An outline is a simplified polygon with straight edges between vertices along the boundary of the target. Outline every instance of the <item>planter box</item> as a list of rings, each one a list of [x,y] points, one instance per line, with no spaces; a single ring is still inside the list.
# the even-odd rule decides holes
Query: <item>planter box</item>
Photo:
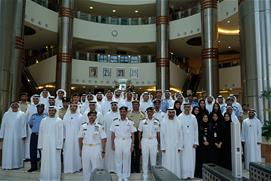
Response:
[[[263,136],[262,139],[262,143],[261,148],[262,158],[264,158],[266,163],[271,163],[271,139],[270,139],[267,141]]]

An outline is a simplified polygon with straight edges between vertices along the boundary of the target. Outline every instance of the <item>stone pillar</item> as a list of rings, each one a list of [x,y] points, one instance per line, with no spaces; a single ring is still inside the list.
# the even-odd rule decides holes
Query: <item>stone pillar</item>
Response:
[[[24,25],[25,5],[26,1],[24,0],[16,0],[16,11],[15,9],[16,14],[15,15],[14,28],[13,45],[15,45],[15,49],[13,49],[12,57],[11,62],[11,69],[10,67],[11,73],[11,81],[12,79],[11,88],[11,100],[17,100],[19,96],[20,92],[21,85],[22,69],[24,65]]]
[[[2,114],[7,110],[9,103],[17,98],[21,83],[20,80],[21,75],[20,74],[20,68],[18,65],[22,63],[23,51],[24,46],[23,33],[24,10],[25,4],[25,0],[2,0],[0,3],[0,48],[1,46],[0,53],[0,116],[2,119]]]
[[[217,96],[217,95],[219,91],[218,72],[218,45],[217,16],[217,0],[202,0],[200,1],[201,7],[201,15],[202,37],[202,50],[201,54],[202,64],[202,80],[203,90],[206,91],[206,95],[208,95]]]
[[[156,89],[161,89],[162,91],[167,90],[170,88],[169,75],[169,1],[167,0],[157,0],[156,6],[156,14],[157,12],[156,19]]]
[[[61,88],[66,90],[68,97],[70,94],[71,76],[72,56],[72,52],[73,22],[73,11],[72,13],[73,5],[73,0],[61,0],[60,2],[58,30],[58,50],[57,59],[56,80],[56,87],[57,89]]]
[[[241,62],[241,74],[243,90],[243,97],[244,103],[248,103],[250,107],[254,107],[257,111],[258,117],[262,120],[270,120],[270,113],[264,110],[271,107],[270,100],[259,98],[263,90],[265,90],[271,86],[271,19],[271,4],[270,0],[258,0],[254,1],[248,0],[240,0],[239,3],[240,32]]]

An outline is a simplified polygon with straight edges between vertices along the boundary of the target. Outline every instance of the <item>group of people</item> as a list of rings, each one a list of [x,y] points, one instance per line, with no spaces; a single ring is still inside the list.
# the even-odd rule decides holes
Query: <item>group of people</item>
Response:
[[[138,94],[130,90],[123,91],[117,88],[114,92],[109,90],[104,94],[100,92],[96,94],[74,94],[70,99],[66,97],[66,91],[60,88],[56,93],[56,97],[50,95],[49,90],[43,90],[40,95],[36,94],[30,98],[31,103],[28,102],[28,93],[22,93],[19,101],[11,103],[9,110],[4,114],[1,125],[0,136],[3,142],[2,169],[13,169],[23,167],[23,160],[31,159],[31,168],[27,171],[32,172],[38,169],[38,157],[41,161],[40,174],[40,180],[60,180],[61,174],[61,154],[63,157],[64,173],[71,173],[80,172],[83,168],[83,180],[88,181],[94,168],[105,168],[111,173],[116,173],[119,181],[128,180],[131,172],[143,173],[143,179],[147,179],[149,166],[161,165],[182,179],[188,179],[196,177],[202,178],[202,164],[207,163],[213,163],[231,170],[231,124],[242,122],[241,139],[244,144],[245,167],[247,170],[250,162],[261,161],[261,122],[258,118],[254,109],[244,110],[232,94],[225,100],[221,95],[216,98],[211,96],[198,100],[188,91],[185,98],[180,92],[173,95],[168,91],[157,90],[153,96],[148,92],[142,93],[138,100]]]

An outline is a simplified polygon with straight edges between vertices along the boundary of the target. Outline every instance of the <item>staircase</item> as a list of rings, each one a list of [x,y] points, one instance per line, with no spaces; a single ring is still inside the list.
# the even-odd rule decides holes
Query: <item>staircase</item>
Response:
[[[198,74],[189,73],[187,77],[183,86],[183,92],[186,92],[186,90],[191,89],[193,93],[196,93],[200,82],[200,75]]]
[[[22,75],[22,85],[24,86],[24,90],[22,91],[27,92],[31,95],[35,94],[37,92],[37,88],[38,86],[28,69],[24,66],[23,68]]]

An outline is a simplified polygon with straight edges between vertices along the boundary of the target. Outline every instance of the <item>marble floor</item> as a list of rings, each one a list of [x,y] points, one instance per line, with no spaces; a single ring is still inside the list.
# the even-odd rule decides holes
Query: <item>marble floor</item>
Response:
[[[39,172],[34,172],[30,173],[26,171],[30,168],[30,163],[28,162],[26,162],[24,168],[19,169],[15,170],[0,170],[0,181],[35,181],[39,180]],[[61,179],[63,181],[75,181],[82,180],[82,173],[67,174],[63,174],[62,172]],[[142,174],[136,173],[137,174],[132,174],[130,178],[128,179],[131,181],[139,181],[143,180],[142,178]],[[244,170],[243,174],[247,179],[249,176],[249,172]],[[112,174],[112,179],[113,181],[117,181],[117,176],[114,174]],[[199,181],[202,179],[193,179],[193,181]],[[151,175],[149,175],[149,177],[148,181],[152,180],[151,179]]]

